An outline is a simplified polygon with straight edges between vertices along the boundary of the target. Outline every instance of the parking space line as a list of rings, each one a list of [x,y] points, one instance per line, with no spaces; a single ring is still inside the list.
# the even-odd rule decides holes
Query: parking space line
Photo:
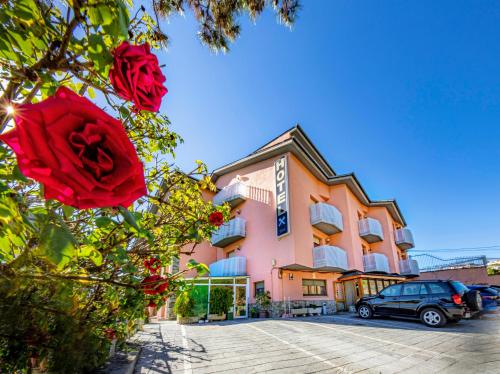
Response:
[[[414,346],[408,345],[402,343],[394,342],[389,340],[373,337],[366,335],[347,330],[336,327],[327,326],[322,324],[317,323],[313,322],[305,321],[303,322],[305,323],[332,330],[339,332],[353,335],[359,337],[387,344],[400,346],[406,348],[417,351],[424,352],[433,356],[440,357],[445,357],[450,358],[457,361],[457,358],[453,356],[442,353],[437,352]]]
[[[312,357],[321,362],[333,368],[339,367],[336,365],[324,358],[298,346],[283,339],[262,329],[251,324],[248,325],[248,326],[260,332],[273,338],[278,341],[291,347]]]
[[[181,325],[182,344],[183,346],[184,352],[183,357],[184,373],[187,374],[192,374],[192,371],[191,362],[189,361],[187,352],[189,351],[189,345],[188,343],[186,330],[184,325]]]

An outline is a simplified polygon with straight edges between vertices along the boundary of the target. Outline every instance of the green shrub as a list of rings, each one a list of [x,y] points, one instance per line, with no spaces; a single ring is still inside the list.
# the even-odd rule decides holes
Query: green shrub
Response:
[[[178,296],[175,303],[174,308],[174,313],[181,317],[189,317],[194,315],[195,305],[194,299],[192,297],[190,291],[182,291]]]
[[[227,314],[233,303],[233,291],[231,288],[223,287],[219,287],[211,289],[210,300],[210,314],[216,314],[220,315],[223,314]]]

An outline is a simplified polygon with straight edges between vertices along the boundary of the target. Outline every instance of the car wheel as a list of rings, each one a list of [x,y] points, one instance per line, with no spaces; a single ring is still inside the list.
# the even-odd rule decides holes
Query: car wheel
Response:
[[[365,319],[369,319],[373,317],[373,312],[371,308],[368,305],[364,304],[358,308],[358,314],[361,318]]]
[[[464,296],[465,300],[468,307],[473,311],[481,311],[483,306],[482,303],[482,299],[480,295],[480,292],[476,290],[471,290],[464,294]]]
[[[426,325],[430,327],[441,327],[445,325],[447,321],[446,318],[443,313],[439,310],[435,308],[427,308],[421,312],[420,317],[421,321]]]

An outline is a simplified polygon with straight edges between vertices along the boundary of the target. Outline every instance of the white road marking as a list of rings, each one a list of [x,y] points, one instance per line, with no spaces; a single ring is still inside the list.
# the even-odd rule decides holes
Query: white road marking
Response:
[[[442,353],[437,352],[418,347],[395,342],[385,339],[377,338],[340,328],[337,325],[336,327],[326,326],[327,325],[311,322],[305,321],[303,322],[320,327],[333,330],[339,332],[353,335],[359,337],[391,345],[395,345],[421,352],[424,352],[432,356],[441,357],[445,357],[450,358],[456,360],[457,358],[453,356]]]
[[[187,338],[186,330],[184,325],[181,325],[182,343],[184,351],[183,357],[184,371],[185,374],[192,374],[192,370],[191,363],[189,360],[187,352],[189,351],[189,346]]]
[[[277,340],[284,344],[285,344],[297,350],[306,354],[327,365],[333,368],[338,368],[338,366],[322,357],[294,344],[282,339],[277,336],[259,328],[251,324],[248,325],[248,326]]]

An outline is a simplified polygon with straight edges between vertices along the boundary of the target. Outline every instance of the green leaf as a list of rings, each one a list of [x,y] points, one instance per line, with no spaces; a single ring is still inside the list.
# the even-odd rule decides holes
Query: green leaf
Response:
[[[75,210],[75,208],[70,206],[64,205],[63,204],[62,208],[64,215],[68,220],[71,217]]]
[[[129,210],[126,209],[120,206],[119,208],[120,212],[123,216],[125,221],[131,226],[135,228],[135,229],[139,231],[140,229],[134,217]]]
[[[95,224],[96,222],[97,227],[102,228],[102,227],[106,227],[114,223],[114,222],[111,218],[104,216],[103,216],[95,219]]]
[[[84,246],[80,246],[77,253],[78,257],[88,258],[97,266],[103,265],[102,264],[103,259],[102,255],[94,246],[90,245],[82,245]]]
[[[41,237],[38,254],[47,259],[58,267],[58,269],[62,269],[67,264],[71,261],[75,253],[75,240],[71,233],[66,228],[52,224],[48,224],[43,231]]]
[[[186,269],[190,270],[194,269],[197,271],[198,275],[203,275],[209,272],[209,269],[207,265],[203,263],[199,263],[193,259],[190,259],[186,265]]]

